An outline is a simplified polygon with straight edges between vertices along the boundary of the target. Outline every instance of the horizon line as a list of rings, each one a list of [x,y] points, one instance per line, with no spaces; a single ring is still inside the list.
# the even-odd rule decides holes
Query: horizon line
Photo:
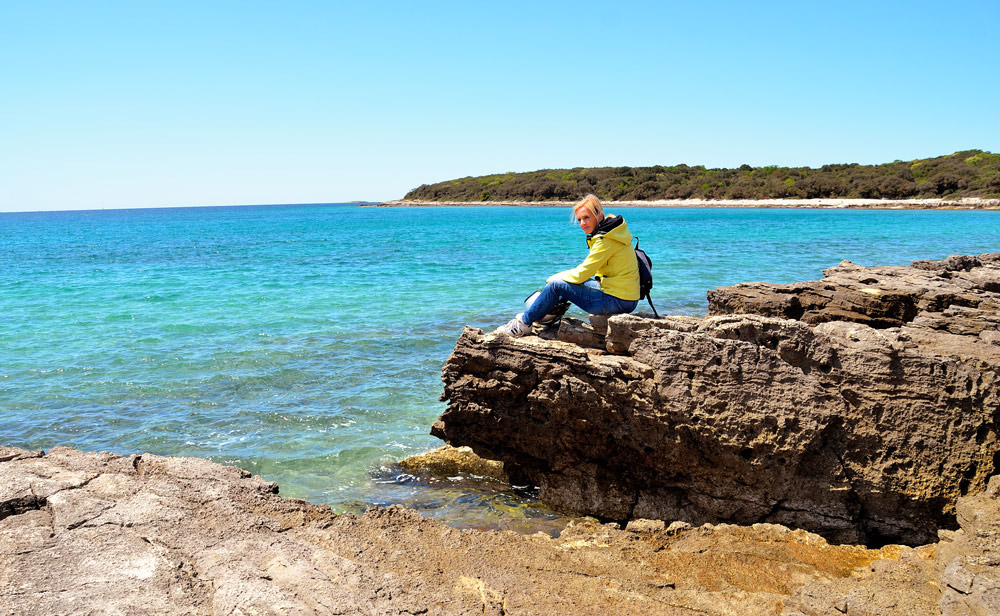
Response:
[[[9,214],[50,213],[65,212],[106,212],[144,210],[202,209],[207,208],[236,208],[296,206],[306,207],[323,206],[379,204],[386,201],[368,200],[352,200],[350,201],[313,202],[262,203],[218,204],[184,205],[171,206],[167,205],[119,207],[71,207],[55,209],[19,210],[6,210],[0,209],[0,215]]]

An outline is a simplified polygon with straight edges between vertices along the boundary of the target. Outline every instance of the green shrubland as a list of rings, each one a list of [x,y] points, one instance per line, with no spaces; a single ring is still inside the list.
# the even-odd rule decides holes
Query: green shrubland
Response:
[[[523,201],[574,200],[590,192],[606,200],[822,198],[900,199],[981,197],[1000,198],[1000,155],[978,150],[968,150],[941,157],[875,165],[831,164],[816,168],[743,165],[735,169],[680,165],[669,166],[554,169],[463,178],[418,187],[406,194],[405,199],[439,201]]]

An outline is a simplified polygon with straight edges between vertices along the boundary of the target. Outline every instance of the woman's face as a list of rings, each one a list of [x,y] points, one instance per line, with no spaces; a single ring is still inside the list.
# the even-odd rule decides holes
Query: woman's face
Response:
[[[577,209],[574,213],[577,219],[577,221],[581,229],[588,235],[592,233],[598,224],[599,222],[587,208],[583,207]]]

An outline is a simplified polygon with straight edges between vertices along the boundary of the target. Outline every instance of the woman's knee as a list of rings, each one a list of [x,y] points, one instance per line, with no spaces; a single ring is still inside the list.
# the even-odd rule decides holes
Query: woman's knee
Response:
[[[546,283],[544,291],[547,290],[561,298],[564,298],[569,287],[570,283],[560,280],[554,280]]]

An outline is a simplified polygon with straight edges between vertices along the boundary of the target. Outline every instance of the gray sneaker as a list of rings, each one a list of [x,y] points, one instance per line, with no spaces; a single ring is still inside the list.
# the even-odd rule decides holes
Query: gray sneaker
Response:
[[[524,323],[521,319],[522,313],[518,313],[513,319],[504,325],[496,329],[493,333],[503,333],[513,337],[521,337],[532,333],[532,326]]]

